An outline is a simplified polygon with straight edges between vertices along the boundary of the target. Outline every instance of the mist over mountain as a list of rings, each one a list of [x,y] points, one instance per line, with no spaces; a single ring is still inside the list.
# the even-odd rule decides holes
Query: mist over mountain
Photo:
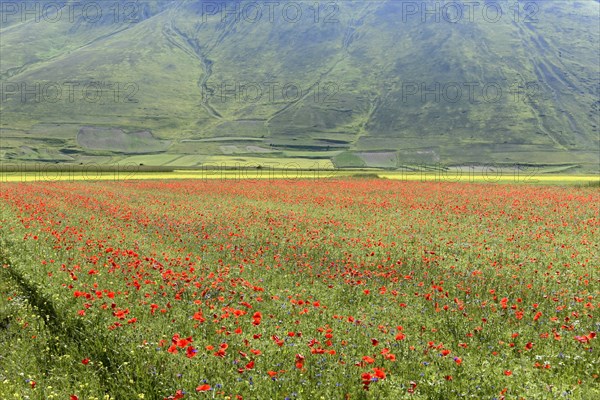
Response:
[[[209,162],[247,161],[258,164],[295,159],[303,166],[311,159],[339,167],[366,167],[395,168],[423,163],[451,165],[498,163],[528,163],[542,165],[576,165],[586,170],[598,170],[600,109],[600,3],[596,1],[378,1],[85,1],[1,1],[0,6],[0,79],[1,83],[0,158],[4,161],[116,162],[125,160],[157,165],[197,166]]]

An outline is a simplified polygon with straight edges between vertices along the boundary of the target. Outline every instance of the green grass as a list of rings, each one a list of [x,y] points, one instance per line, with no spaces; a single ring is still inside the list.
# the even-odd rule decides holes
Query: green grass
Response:
[[[333,158],[333,162],[337,168],[360,168],[366,166],[365,162],[358,156],[350,152],[345,152],[338,155]]]

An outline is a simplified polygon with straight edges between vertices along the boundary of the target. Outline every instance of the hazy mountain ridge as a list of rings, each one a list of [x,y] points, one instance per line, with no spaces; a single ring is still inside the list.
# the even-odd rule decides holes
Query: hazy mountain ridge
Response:
[[[6,160],[51,160],[47,151],[41,154],[42,139],[50,138],[55,159],[77,161],[120,154],[113,149],[91,148],[77,142],[77,133],[86,127],[130,131],[151,131],[157,140],[172,141],[165,154],[199,156],[189,164],[200,164],[207,156],[268,154],[273,157],[305,157],[329,159],[344,167],[357,154],[369,166],[368,153],[395,152],[396,158],[385,167],[416,163],[513,162],[598,164],[599,58],[598,2],[521,2],[517,11],[511,1],[480,2],[487,14],[474,10],[460,17],[442,2],[429,2],[425,23],[420,2],[372,1],[321,2],[317,12],[313,2],[283,2],[270,10],[267,3],[253,2],[147,1],[116,1],[104,6],[102,15],[77,13],[77,7],[92,9],[100,2],[65,2],[63,10],[72,5],[70,14],[50,23],[41,16],[38,22],[13,13],[2,0],[1,56],[2,104],[0,156]],[[258,150],[243,139],[233,143],[181,142],[186,139],[218,138],[234,136],[262,139]],[[501,8],[502,16],[491,13]]]

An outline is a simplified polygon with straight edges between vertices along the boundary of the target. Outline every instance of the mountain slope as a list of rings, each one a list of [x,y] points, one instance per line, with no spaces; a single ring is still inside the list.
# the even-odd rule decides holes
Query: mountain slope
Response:
[[[0,46],[1,110],[0,157],[7,161],[118,162],[135,154],[149,164],[196,165],[216,160],[293,159],[332,160],[337,166],[373,166],[390,168],[418,164],[508,163],[577,164],[590,171],[598,168],[599,86],[599,3],[595,1],[510,2],[504,0],[485,3],[469,10],[459,3],[390,1],[298,2],[208,2],[184,1],[120,1],[101,7],[102,17],[96,12],[99,2],[65,2],[61,16],[37,2],[39,20],[16,11],[3,1]]]

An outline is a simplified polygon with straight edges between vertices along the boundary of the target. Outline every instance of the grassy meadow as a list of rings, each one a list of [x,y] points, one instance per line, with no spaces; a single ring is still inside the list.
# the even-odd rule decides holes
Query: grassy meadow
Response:
[[[600,396],[598,330],[600,193],[593,185],[541,185],[381,179],[366,176],[323,179],[157,179],[2,182],[0,197],[1,261],[0,282],[0,399],[31,399],[455,399],[593,399]],[[190,177],[190,172],[157,173],[163,178]]]

